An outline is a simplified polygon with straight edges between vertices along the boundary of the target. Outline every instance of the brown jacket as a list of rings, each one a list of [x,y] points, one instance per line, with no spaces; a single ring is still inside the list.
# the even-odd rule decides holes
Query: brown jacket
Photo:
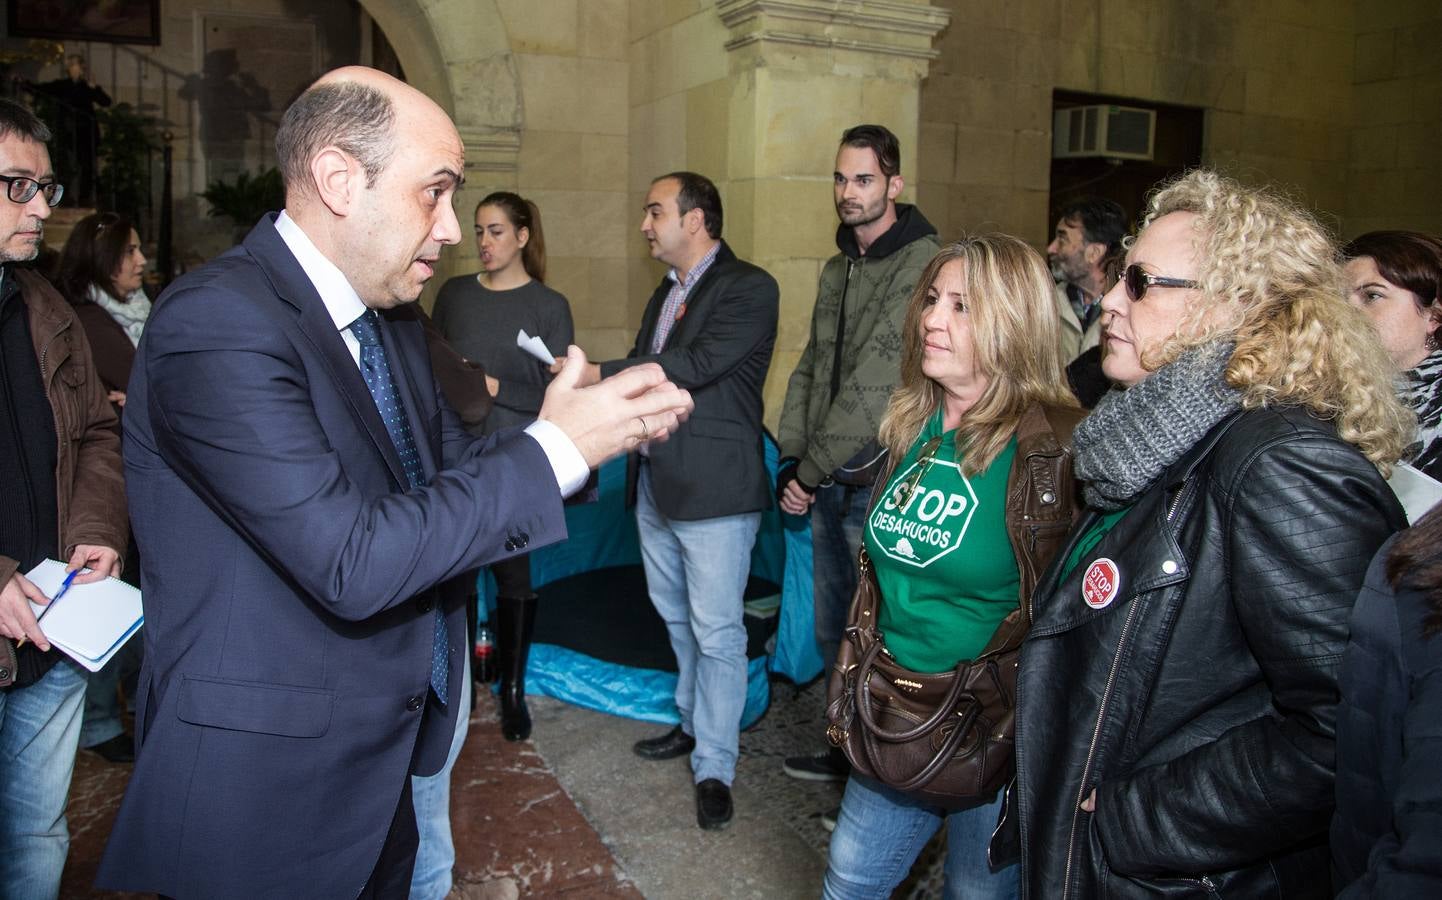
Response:
[[[1031,619],[1031,597],[1040,578],[1062,546],[1081,508],[1078,487],[1072,472],[1071,433],[1087,412],[1081,408],[1033,405],[1023,415],[1017,426],[1017,448],[1008,478],[1005,518],[1008,535],[1020,571],[1020,598],[1027,608],[1027,620]]]
[[[82,326],[89,344],[96,372],[104,389],[123,392],[127,390],[131,370],[135,357],[135,348],[124,328],[101,306],[92,302],[85,302],[73,307],[76,319]]]
[[[11,266],[5,268],[3,277],[16,279],[26,306],[36,354],[49,403],[53,411],[58,442],[56,472],[59,545],[65,558],[80,544],[107,546],[123,554],[128,542],[128,524],[116,418],[92,364],[89,343],[71,308],[43,276]],[[0,584],[6,584],[19,568],[17,561],[0,554]]]

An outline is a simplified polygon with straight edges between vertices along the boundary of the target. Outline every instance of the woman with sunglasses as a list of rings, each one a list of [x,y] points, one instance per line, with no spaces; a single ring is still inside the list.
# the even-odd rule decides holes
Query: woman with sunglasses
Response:
[[[1074,432],[1075,470],[1084,487],[1087,508],[1034,597],[1034,621],[1019,664],[1016,793],[1025,897],[1065,900],[1096,897],[1331,897],[1326,835],[1332,808],[1338,666],[1348,632],[1348,614],[1373,553],[1405,519],[1383,476],[1407,442],[1411,417],[1392,392],[1390,363],[1363,315],[1347,303],[1335,246],[1312,217],[1278,198],[1206,171],[1192,171],[1154,194],[1140,235],[1129,246],[1124,276],[1103,298],[1104,370],[1125,389],[1108,394]]]
[[[1403,402],[1413,410],[1418,420],[1416,439],[1402,459],[1435,478],[1442,479],[1442,341],[1439,327],[1442,323],[1442,303],[1438,302],[1442,287],[1442,241],[1429,235],[1407,231],[1377,231],[1361,235],[1343,247],[1351,301],[1365,311],[1373,321],[1399,374],[1397,388]]]
[[[889,654],[902,666],[923,673],[944,672],[982,652],[1005,617],[1027,599],[1070,527],[1077,507],[1067,438],[1081,415],[1067,387],[1056,350],[1060,325],[1047,264],[1039,253],[1015,237],[991,233],[945,246],[923,272],[910,301],[903,332],[901,379],[880,426],[880,439],[896,464],[878,483],[862,538],[881,596],[877,620]],[[1016,898],[1017,867],[990,870],[986,846],[996,824],[1000,798],[967,798],[950,809],[912,796],[854,772],[848,783],[830,848],[823,892],[825,898],[886,898],[904,877],[925,844],[943,823],[947,824],[946,898]]]
[[[545,284],[546,261],[539,209],[531,202],[512,192],[495,192],[481,199],[475,213],[475,235],[482,271],[448,280],[441,288],[434,309],[434,323],[446,340],[466,358],[482,364],[494,403],[482,429],[486,434],[501,428],[524,425],[535,419],[551,376],[546,365],[516,346],[518,330],[541,339],[554,357],[562,358],[575,337],[568,299]],[[490,567],[498,587],[496,630],[502,734],[510,742],[529,738],[533,725],[525,702],[524,680],[536,613],[536,596],[531,587],[529,558],[524,553]]]

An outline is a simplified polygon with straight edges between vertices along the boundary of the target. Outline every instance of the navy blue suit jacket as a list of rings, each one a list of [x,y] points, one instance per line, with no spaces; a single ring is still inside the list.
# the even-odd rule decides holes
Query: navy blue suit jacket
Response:
[[[371,874],[408,775],[435,773],[445,759],[457,712],[427,701],[436,602],[446,610],[451,658],[449,697],[459,697],[465,647],[464,593],[444,583],[474,568],[565,537],[562,503],[551,468],[537,442],[517,430],[480,440],[467,434],[434,383],[420,325],[403,310],[381,315],[383,341],[426,469],[427,487],[406,492],[404,472],[362,376],[310,281],[267,218],[236,248],[171,286],[150,316],[129,387],[125,428],[127,490],[142,563],[145,653],[137,714],[138,760],[99,872],[99,885],[184,898],[355,897]]]

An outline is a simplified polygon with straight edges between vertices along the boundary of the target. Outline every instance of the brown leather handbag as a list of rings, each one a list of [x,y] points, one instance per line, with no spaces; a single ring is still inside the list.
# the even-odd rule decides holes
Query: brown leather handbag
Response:
[[[856,771],[914,797],[955,810],[990,802],[1013,772],[1016,676],[1021,644],[1030,625],[1020,604],[1004,619],[980,654],[949,671],[932,674],[915,673],[895,662],[876,626],[879,592],[870,561],[864,549],[860,554],[859,578],[848,621],[828,683],[828,741],[841,748]]]

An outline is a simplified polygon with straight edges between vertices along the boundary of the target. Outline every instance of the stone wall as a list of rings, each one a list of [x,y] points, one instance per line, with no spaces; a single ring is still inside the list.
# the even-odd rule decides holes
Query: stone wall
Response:
[[[921,91],[921,204],[947,234],[987,227],[1011,231],[1041,246],[1048,239],[1052,91],[1057,88],[1205,108],[1203,163],[1225,169],[1248,182],[1281,184],[1337,224],[1349,196],[1348,163],[1354,100],[1360,108],[1374,101],[1353,92],[1354,20],[1353,0],[1281,0],[1256,4],[1241,0],[1017,0],[1003,5],[976,0],[938,0],[952,12],[952,24],[937,44],[941,53]]]
[[[540,208],[547,247],[548,283],[569,298],[576,323],[578,343],[596,358],[610,358],[628,349],[626,302],[628,295],[627,266],[636,253],[623,227],[631,218],[626,191],[628,168],[628,53],[626,0],[496,0],[496,8],[517,69],[523,127],[519,136],[518,166],[512,181],[471,172],[466,196],[457,208],[469,236],[475,202],[490,188],[510,188],[533,200]],[[474,241],[467,240],[458,256],[476,270]]]
[[[443,259],[444,276],[476,271],[470,228],[473,205],[490,189],[514,189],[538,201],[545,226],[552,284],[572,300],[579,342],[598,359],[625,353],[662,268],[648,258],[637,229],[642,198],[653,176],[685,167],[715,179],[727,210],[725,236],[739,254],[769,269],[781,285],[781,326],[767,391],[768,424],[775,425],[787,378],[805,343],[819,266],[835,251],[830,179],[837,138],[845,127],[865,120],[886,124],[901,137],[906,192],[947,237],[987,227],[1014,232],[1040,246],[1048,240],[1052,91],[1078,91],[1204,109],[1203,160],[1248,180],[1281,184],[1305,199],[1346,235],[1387,224],[1442,232],[1442,184],[1434,158],[1442,133],[1442,7],[1437,0],[1399,0],[1376,6],[1355,0],[1009,0],[623,0],[359,0],[359,6],[275,0],[166,0],[161,47],[84,47],[119,99],[148,105],[177,133],[179,232],[210,253],[229,241],[227,226],[209,228],[196,193],[215,173],[194,100],[184,98],[184,84],[203,73],[208,21],[222,15],[312,30],[317,70],[365,57],[357,10],[369,12],[394,46],[409,79],[452,113],[468,149],[467,184],[456,205],[468,238]],[[267,126],[253,122],[236,164],[262,166]]]
[[[1442,137],[1442,5],[1436,0],[1400,0],[1383,4],[1358,2],[1356,13],[1353,128],[1351,132],[1347,200],[1343,231],[1349,237],[1378,228],[1406,228],[1442,235],[1442,166],[1438,163]]]

